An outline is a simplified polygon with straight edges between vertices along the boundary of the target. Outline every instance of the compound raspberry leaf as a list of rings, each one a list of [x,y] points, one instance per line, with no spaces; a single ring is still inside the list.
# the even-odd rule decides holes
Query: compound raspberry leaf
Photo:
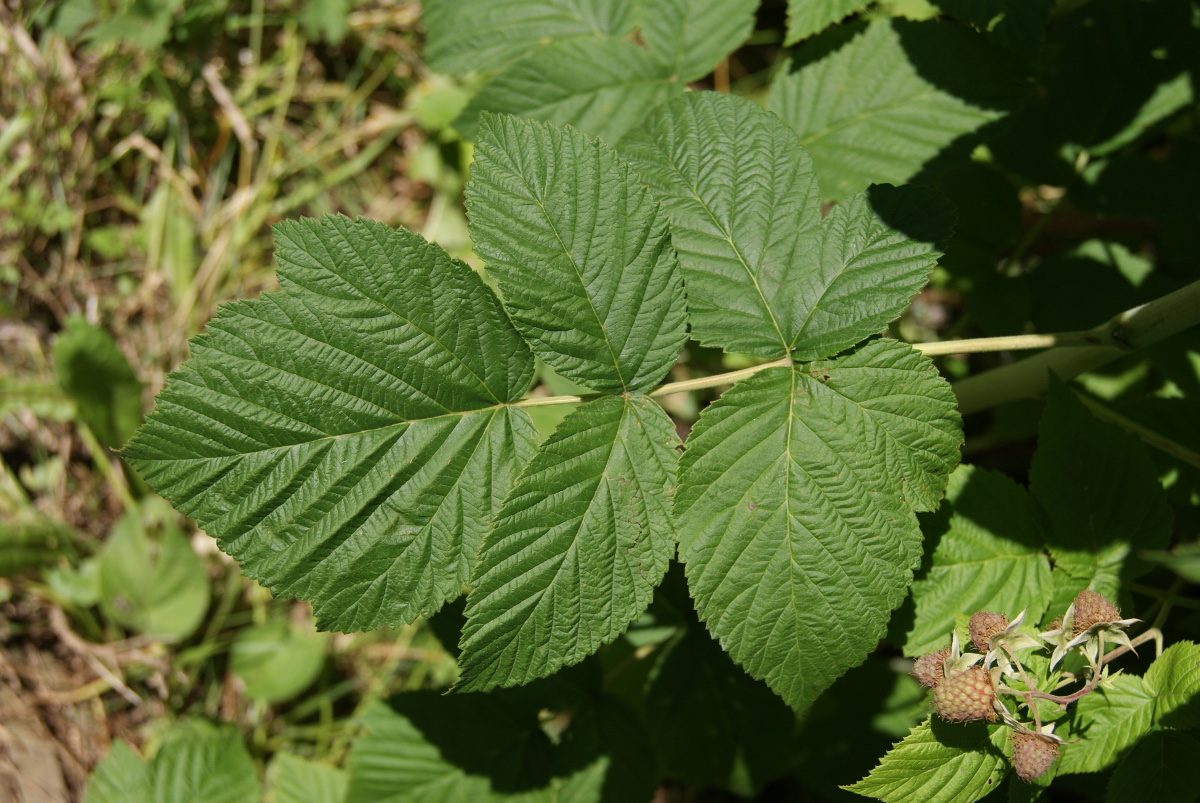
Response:
[[[839,204],[822,221],[813,164],[798,138],[779,118],[747,100],[711,92],[695,92],[659,107],[642,128],[623,140],[621,151],[644,177],[670,215],[672,233],[687,284],[693,336],[703,344],[766,357],[778,357],[794,350],[796,359],[816,359],[834,354],[881,330],[905,308],[927,280],[953,225],[953,213],[941,194],[923,188],[879,186]]]
[[[675,508],[682,560],[699,614],[735,660],[800,711],[845,670],[861,662],[883,634],[891,610],[903,600],[921,551],[921,535],[913,510],[933,508],[958,457],[961,435],[953,396],[928,359],[896,341],[877,340],[839,358],[788,368],[768,369],[738,383],[702,413],[683,456]]]
[[[650,601],[674,551],[675,535],[669,500],[675,484],[677,438],[667,414],[646,396],[611,396],[588,403],[566,417],[523,474],[501,510],[485,542],[468,599],[462,645],[460,690],[478,690],[527,682],[581,660],[622,633]]]
[[[644,392],[657,384],[675,362],[686,336],[686,307],[681,277],[665,214],[631,169],[598,139],[564,127],[509,116],[486,115],[466,194],[472,239],[498,285],[511,318],[539,356],[562,376],[599,392]]]
[[[521,397],[533,376],[534,359],[489,289],[468,267],[412,233],[368,221],[331,217],[278,224],[275,228],[281,292],[226,305],[191,346],[192,357],[170,377],[156,408],[124,454],[154,488],[200,524],[251,575],[278,594],[310,599],[322,626],[350,631],[406,622],[433,612],[462,591],[484,533],[521,466],[532,456],[535,431],[525,412],[505,405]]]

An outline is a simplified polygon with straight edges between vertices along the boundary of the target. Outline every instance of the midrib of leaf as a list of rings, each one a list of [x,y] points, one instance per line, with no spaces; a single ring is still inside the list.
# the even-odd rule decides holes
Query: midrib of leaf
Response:
[[[728,243],[751,281],[776,331],[785,353],[792,349],[783,335],[773,309],[762,290],[756,274],[751,268],[740,248],[736,245],[731,234],[712,211],[710,207],[699,193],[697,189],[678,168],[674,159],[668,159],[668,164],[680,179],[688,188],[694,198],[702,207],[712,222]],[[770,229],[768,229],[768,236],[765,240],[769,242]]]
[[[538,603],[541,599],[554,585],[569,560],[578,550],[579,532],[586,520],[586,515],[577,521],[571,536],[571,545],[563,555],[552,555],[545,561],[532,567],[523,575],[511,578],[508,584],[513,584],[553,560],[559,560],[560,564],[555,572],[553,580],[522,603],[522,609]],[[595,505],[597,496],[610,468],[616,452],[615,446],[623,423],[629,411],[628,399],[626,399],[614,430],[617,436],[609,446],[609,454],[604,467],[605,471],[592,478],[588,478],[578,484],[594,479],[594,484],[587,506],[588,511]],[[519,486],[519,479],[510,490],[509,496],[516,492]],[[582,599],[585,590],[580,586],[579,592]],[[497,619],[492,621],[493,626],[503,620]],[[561,490],[565,490],[572,486],[564,486]],[[604,448],[604,443],[595,448]],[[580,582],[583,578],[581,573]]]
[[[596,309],[592,298],[577,262],[561,235],[541,197],[528,182],[522,173],[521,177],[530,196],[534,198],[549,228],[553,232],[562,252],[570,262],[589,308],[600,330],[614,367],[623,389],[628,393],[628,385],[621,368],[621,364],[609,338],[608,330]],[[596,193],[600,192],[598,181]],[[594,235],[594,230],[590,233]]]
[[[339,277],[350,287],[359,292],[365,298],[372,300],[438,345],[444,352],[448,354],[472,376],[483,390],[495,401],[499,403],[503,402],[479,376],[462,359],[455,350],[448,348],[435,333],[426,330],[410,318],[386,303],[384,298],[366,291],[353,282],[348,276],[343,275]],[[373,237],[385,255],[391,258],[395,254],[388,248],[387,243],[379,238],[377,229],[369,228],[369,235]],[[342,240],[350,247],[357,259],[364,264],[372,264],[358,250],[349,238],[343,236]],[[322,245],[328,254],[329,245],[321,240]],[[431,399],[434,403],[450,412],[445,406]],[[378,366],[374,366],[387,373],[392,373]],[[332,263],[337,261],[329,254]],[[397,381],[402,381],[398,376]]]
[[[814,133],[801,138],[801,143],[807,146],[840,129],[902,106],[918,101],[937,96],[939,92],[931,89],[897,99],[888,103],[862,111],[837,121]]]

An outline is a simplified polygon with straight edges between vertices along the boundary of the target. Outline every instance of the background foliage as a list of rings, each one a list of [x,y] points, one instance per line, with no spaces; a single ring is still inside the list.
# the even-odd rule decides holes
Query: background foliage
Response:
[[[62,800],[250,800],[265,791],[277,801],[413,799],[630,800],[842,799],[892,745],[919,752],[951,745],[945,777],[995,773],[994,799],[1131,800],[1131,791],[1194,800],[1185,757],[1195,748],[1195,654],[1179,643],[1151,667],[1152,653],[1125,660],[1116,690],[1086,697],[1079,718],[1103,734],[1065,752],[1050,790],[1013,784],[985,729],[917,726],[929,709],[904,660],[944,644],[947,630],[978,608],[1053,618],[1084,586],[1098,589],[1175,641],[1200,639],[1198,567],[1200,339],[1196,327],[1032,397],[966,416],[963,459],[938,510],[921,514],[923,562],[886,636],[859,634],[869,657],[814,700],[798,693],[794,709],[742,670],[697,620],[680,567],[647,548],[663,584],[627,594],[636,622],[595,657],[521,688],[441,697],[457,674],[462,601],[414,624],[346,635],[317,632],[309,606],[287,600],[313,578],[270,578],[285,598],[274,599],[145,486],[112,449],[126,443],[170,371],[189,353],[228,347],[229,333],[272,324],[263,307],[238,304],[210,322],[219,302],[305,282],[306,223],[268,230],[279,219],[341,211],[407,227],[478,267],[461,202],[473,156],[471,195],[505,191],[503,152],[471,141],[504,124],[515,142],[557,130],[484,115],[498,111],[576,127],[617,147],[669,213],[696,336],[675,362],[679,332],[667,326],[654,364],[633,372],[635,389],[737,369],[777,356],[773,331],[704,315],[704,281],[749,254],[787,252],[791,241],[731,239],[750,220],[803,221],[789,237],[837,225],[871,227],[870,183],[913,184],[949,198],[957,221],[928,286],[919,254],[907,292],[920,292],[890,331],[908,342],[1088,329],[1118,312],[1195,281],[1200,208],[1196,83],[1200,75],[1200,8],[1188,0],[702,2],[698,0],[440,2],[101,2],[68,0],[0,8],[0,155],[0,429],[1,719],[10,733],[1,782],[14,795],[34,782]],[[676,433],[694,440],[682,471],[701,472],[708,456],[725,465],[714,420],[754,413],[777,368],[716,399],[711,389],[660,398]],[[506,369],[484,383],[501,396],[572,394],[618,378],[605,367],[536,361],[513,339],[494,343]],[[474,459],[568,434],[560,405],[455,430],[438,443]],[[855,296],[861,331],[788,329],[783,344],[811,343],[818,359],[884,326],[902,309]],[[471,216],[473,244],[506,294],[519,286],[519,260],[503,268],[511,220]],[[318,619],[341,630],[395,623],[379,587],[358,587]],[[460,589],[462,568],[387,578],[429,592],[428,615]],[[704,553],[711,493],[682,499],[685,556]],[[943,376],[964,380],[1019,358],[1005,352],[938,357]],[[744,162],[720,176],[672,158],[686,142]],[[713,216],[689,202],[688,182],[712,199]],[[657,233],[654,216],[630,198],[630,215]],[[454,291],[482,299],[464,267]],[[687,87],[749,98],[721,105]],[[764,438],[780,434],[771,416],[755,417]],[[507,531],[516,539],[527,525],[514,510]],[[539,325],[532,298],[522,332]],[[974,800],[946,785],[942,800]],[[932,799],[921,788],[890,799]],[[435,519],[429,538],[453,538]],[[769,319],[769,303],[746,319]]]

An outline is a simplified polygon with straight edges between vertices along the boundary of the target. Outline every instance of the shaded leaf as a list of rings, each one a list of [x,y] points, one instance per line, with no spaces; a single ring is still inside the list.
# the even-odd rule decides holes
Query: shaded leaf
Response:
[[[1093,590],[1114,599],[1120,579],[1130,579],[1144,573],[1149,566],[1130,555],[1135,549],[1162,549],[1170,536],[1171,511],[1154,467],[1138,439],[1113,425],[1097,420],[1068,387],[1058,380],[1050,384],[1047,406],[1039,428],[1039,446],[1030,470],[1030,490],[1049,516],[1051,529],[1048,540],[1056,567],[1088,583]]]
[[[1116,768],[1108,782],[1106,803],[1124,803],[1135,800],[1152,800],[1156,803],[1193,803],[1200,795],[1200,789],[1195,780],[1195,758],[1200,755],[1200,741],[1187,734],[1176,731],[1156,731],[1145,736]]]
[[[369,709],[363,719],[363,733],[356,739],[347,761],[350,780],[345,803],[456,803],[461,800],[494,803],[598,803],[607,763],[603,758],[573,773],[554,775],[556,758],[550,741],[538,726],[536,705],[527,705],[512,695],[446,697],[434,692],[417,692],[394,697],[390,705],[380,703]]]
[[[704,629],[692,626],[673,642],[657,667],[646,693],[646,714],[663,767],[671,775],[694,787],[718,785],[752,797],[767,783],[788,771],[790,762],[790,739],[796,721],[793,713],[764,684],[745,675]]]
[[[768,105],[796,130],[812,157],[826,197],[840,200],[874,182],[905,183],[953,141],[1001,118],[1023,91],[1020,74],[1004,51],[989,44],[983,36],[951,22],[914,22],[879,20],[869,24],[834,51],[828,52],[790,72],[773,81]]]
[[[1043,536],[1035,503],[1024,489],[1003,474],[963,464],[951,476],[944,503],[925,531],[945,529],[933,552],[931,568],[913,583],[912,593],[916,610],[915,623],[903,648],[906,655],[914,657],[934,651],[946,644],[957,617],[968,617],[980,610],[1004,614],[1011,619],[1027,608],[1027,621],[1036,624],[1041,620],[1052,593],[1051,565],[1040,549]]]

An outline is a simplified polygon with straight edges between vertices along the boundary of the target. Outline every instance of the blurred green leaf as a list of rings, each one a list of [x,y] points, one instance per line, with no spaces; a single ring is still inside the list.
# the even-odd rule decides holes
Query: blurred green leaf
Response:
[[[327,635],[299,625],[294,626],[285,621],[277,620],[240,630],[231,649],[230,670],[245,683],[245,693],[249,697],[269,703],[284,702],[298,695],[314,682],[324,666]]]
[[[257,772],[240,734],[231,727],[216,727],[200,720],[174,725],[167,741],[150,762],[151,797],[143,799],[150,803],[179,803],[186,801],[209,803],[248,803],[259,800],[261,794]]]
[[[281,751],[273,757],[267,773],[274,803],[343,803],[348,783],[348,775],[345,770]]]
[[[117,448],[130,438],[142,421],[141,383],[114,339],[104,330],[90,324],[81,316],[71,316],[54,344],[54,363],[60,384],[76,402],[79,414],[102,443],[111,448]]]
[[[173,523],[174,513],[160,500],[151,498],[138,508],[127,511],[114,526],[98,557],[103,610],[113,621],[144,634],[174,640],[183,640],[193,633],[202,621],[207,611],[210,593],[209,583],[204,564],[193,550],[186,536]]]
[[[787,13],[787,27],[784,45],[790,46],[823,30],[832,24],[840,21],[849,15],[865,8],[870,4],[868,0],[788,0]]]
[[[118,739],[113,742],[107,754],[92,771],[83,798],[83,803],[146,803],[151,800],[151,789],[148,768],[141,758],[137,756],[125,741]]]
[[[335,45],[342,41],[349,29],[348,16],[351,9],[351,0],[307,0],[299,17],[299,21],[306,34],[312,39],[325,41]]]

